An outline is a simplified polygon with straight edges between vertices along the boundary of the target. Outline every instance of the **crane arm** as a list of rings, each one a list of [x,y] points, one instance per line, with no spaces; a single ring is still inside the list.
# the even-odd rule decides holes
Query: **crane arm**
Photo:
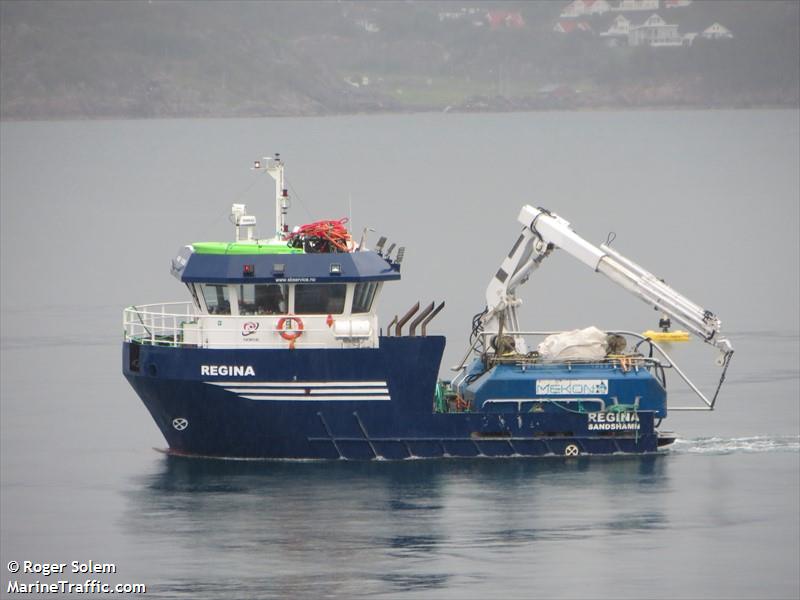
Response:
[[[499,331],[502,324],[511,330],[520,331],[515,308],[522,302],[516,296],[516,290],[555,248],[560,248],[595,271],[604,275],[648,304],[668,315],[704,341],[718,348],[722,354],[721,361],[733,350],[730,342],[720,335],[721,321],[711,312],[689,300],[651,273],[606,245],[594,246],[572,230],[570,223],[545,209],[524,205],[517,219],[525,227],[486,290],[487,310],[480,320],[485,331]],[[517,339],[517,347],[524,352],[524,341]]]

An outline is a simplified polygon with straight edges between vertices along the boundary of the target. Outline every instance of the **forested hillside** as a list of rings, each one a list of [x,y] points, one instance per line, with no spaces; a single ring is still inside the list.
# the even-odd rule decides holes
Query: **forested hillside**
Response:
[[[722,24],[734,37],[710,40],[699,35],[680,47],[610,46],[604,32],[610,25],[612,13],[571,20],[585,24],[567,33],[556,31],[565,2],[179,2],[154,0],[121,2],[0,2],[0,117],[7,119],[300,115],[417,110],[511,110],[646,107],[798,106],[799,5],[797,1],[694,1],[688,6],[656,10],[666,22],[679,24],[681,35],[699,33],[714,23]],[[625,13],[634,26],[650,16],[651,12]]]

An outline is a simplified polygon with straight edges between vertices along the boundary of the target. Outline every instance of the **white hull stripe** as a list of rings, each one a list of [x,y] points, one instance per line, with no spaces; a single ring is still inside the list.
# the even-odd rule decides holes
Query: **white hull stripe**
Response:
[[[265,388],[252,388],[248,389],[230,388],[224,388],[224,389],[244,394],[265,395],[283,394],[284,395],[314,395],[357,394],[361,395],[388,394],[388,389],[385,387],[381,388],[353,388],[297,389]]]
[[[313,402],[318,401],[388,401],[392,399],[389,395],[338,395],[324,396],[320,395],[310,396],[288,396],[276,395],[272,396],[256,395],[241,395],[241,397],[252,400],[267,401],[285,401],[302,402],[309,401]]]
[[[331,381],[329,382],[204,382],[209,384],[222,387],[227,391],[238,395],[243,398],[264,401],[390,401],[391,399],[386,381]]]
[[[366,387],[384,387],[388,386],[386,381],[339,381],[317,382],[299,382],[295,381],[289,382],[242,382],[234,381],[225,382],[207,381],[208,384],[220,386],[228,388],[253,387],[297,388],[321,387],[325,388],[332,387],[347,387],[348,389]]]

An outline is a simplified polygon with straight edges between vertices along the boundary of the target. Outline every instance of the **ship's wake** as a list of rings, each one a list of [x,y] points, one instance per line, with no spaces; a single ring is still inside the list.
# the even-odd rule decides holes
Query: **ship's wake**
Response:
[[[790,436],[757,436],[730,438],[715,437],[686,439],[677,439],[668,450],[673,453],[686,454],[722,454],[745,453],[784,452],[800,452],[800,435]]]

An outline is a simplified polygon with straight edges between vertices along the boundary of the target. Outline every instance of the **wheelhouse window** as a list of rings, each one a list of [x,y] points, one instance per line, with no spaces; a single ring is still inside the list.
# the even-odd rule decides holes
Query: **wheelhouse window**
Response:
[[[238,289],[239,315],[267,315],[286,314],[288,305],[288,294],[286,285],[274,284],[241,284]]]
[[[228,289],[228,285],[218,284],[200,284],[201,291],[207,307],[209,314],[222,314],[227,315],[231,314]]]
[[[362,282],[355,285],[352,312],[355,313],[366,313],[370,311],[375,294],[378,286],[378,282]]]
[[[344,312],[346,284],[296,284],[295,289],[295,314],[340,314]]]

